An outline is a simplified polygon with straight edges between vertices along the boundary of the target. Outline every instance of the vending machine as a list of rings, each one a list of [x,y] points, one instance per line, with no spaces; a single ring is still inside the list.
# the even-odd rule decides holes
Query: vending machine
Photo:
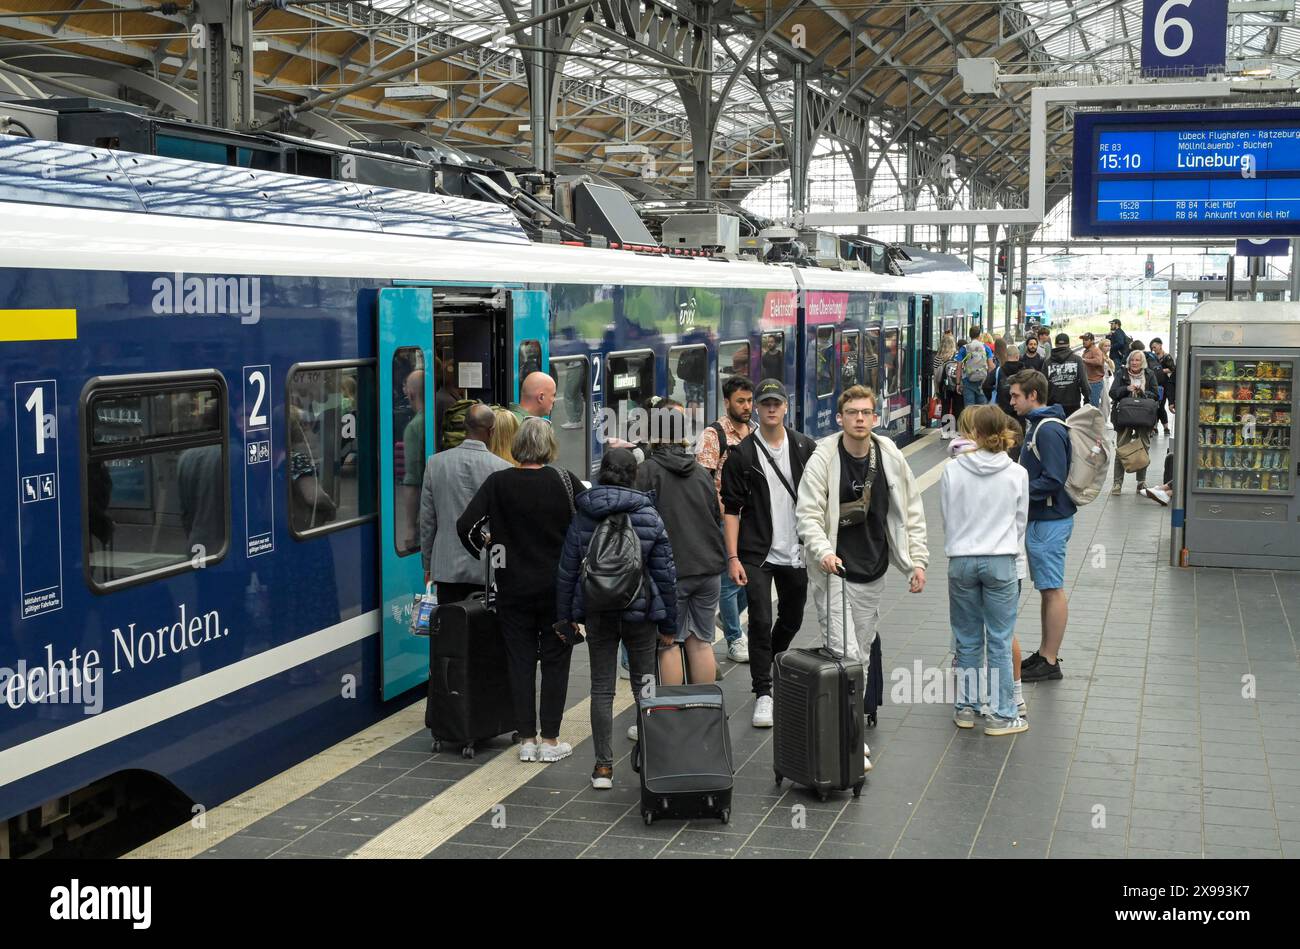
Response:
[[[1176,400],[1175,481],[1172,560],[1173,564],[1300,570],[1300,500],[1296,488],[1300,470],[1294,448],[1298,412],[1296,382],[1300,377],[1300,303],[1214,302],[1202,304],[1179,327]]]

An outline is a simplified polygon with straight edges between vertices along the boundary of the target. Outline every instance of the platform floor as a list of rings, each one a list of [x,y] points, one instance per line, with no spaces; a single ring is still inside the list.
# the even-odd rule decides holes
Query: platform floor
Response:
[[[751,728],[752,697],[747,666],[721,662],[737,772],[732,820],[642,823],[625,730],[633,720],[629,694],[617,701],[615,789],[591,790],[586,651],[574,653],[565,736],[575,743],[574,757],[552,765],[522,764],[502,739],[468,763],[454,750],[432,755],[418,706],[391,719],[374,755],[350,749],[357,763],[315,784],[307,768],[290,791],[278,785],[260,806],[258,789],[214,811],[207,831],[183,828],[136,852],[215,857],[346,857],[423,856],[434,858],[647,857],[1300,857],[1300,684],[1296,632],[1300,624],[1300,574],[1218,569],[1179,570],[1167,566],[1168,510],[1136,495],[1132,476],[1122,497],[1106,495],[1079,513],[1068,557],[1070,616],[1060,681],[1025,685],[1030,732],[1006,739],[954,728],[948,704],[894,704],[888,699],[892,671],[946,666],[951,652],[937,477],[945,447],[931,436],[910,453],[909,461],[929,485],[925,494],[932,560],[926,592],[908,596],[903,578],[892,572],[882,622],[887,696],[876,728],[867,732],[875,768],[860,799],[836,793],[824,804],[806,790],[773,784],[770,731]],[[1038,597],[1026,582],[1017,630],[1027,656],[1038,645]],[[813,644],[819,635],[811,603],[797,644]],[[1161,459],[1166,443],[1159,438],[1151,454]]]

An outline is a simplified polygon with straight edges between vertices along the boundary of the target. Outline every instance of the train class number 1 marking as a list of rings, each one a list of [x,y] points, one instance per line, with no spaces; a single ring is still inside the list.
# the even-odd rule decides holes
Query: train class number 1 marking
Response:
[[[57,384],[53,379],[15,382],[15,447],[17,456],[18,528],[17,558],[20,577],[20,617],[25,619],[61,609],[63,596],[60,479],[58,452]]]

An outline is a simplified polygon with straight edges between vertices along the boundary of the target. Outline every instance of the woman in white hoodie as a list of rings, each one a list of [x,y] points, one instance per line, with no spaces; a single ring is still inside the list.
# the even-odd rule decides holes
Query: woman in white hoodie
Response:
[[[960,433],[975,444],[976,450],[959,454],[945,467],[940,482],[940,499],[945,528],[945,552],[948,558],[950,617],[957,653],[957,691],[954,720],[958,727],[973,728],[979,707],[979,676],[987,657],[990,712],[984,730],[987,735],[1016,734],[1028,730],[1028,724],[1018,715],[1013,683],[1012,642],[1019,597],[1017,558],[1024,541],[1029,501],[1027,471],[1005,454],[1015,439],[1003,412],[995,405],[966,407],[959,420]]]

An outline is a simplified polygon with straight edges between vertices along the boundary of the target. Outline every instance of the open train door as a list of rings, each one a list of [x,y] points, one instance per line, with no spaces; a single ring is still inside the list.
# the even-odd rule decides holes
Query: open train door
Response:
[[[396,287],[380,289],[378,304],[380,514],[381,670],[383,699],[389,699],[423,682],[428,676],[428,639],[411,634],[409,627],[413,594],[425,588],[419,548],[418,519],[419,494],[428,447],[434,440],[432,412],[425,410],[434,403],[433,351],[434,338],[433,289],[428,287]]]
[[[444,413],[459,401],[470,400],[504,406],[518,401],[521,382],[528,373],[549,367],[549,298],[545,292],[496,287],[399,286],[380,290],[377,321],[378,331],[380,438],[380,539],[383,695],[386,700],[424,682],[428,674],[428,640],[409,631],[414,594],[424,589],[424,573],[420,553],[419,502],[427,460],[444,442]]]

